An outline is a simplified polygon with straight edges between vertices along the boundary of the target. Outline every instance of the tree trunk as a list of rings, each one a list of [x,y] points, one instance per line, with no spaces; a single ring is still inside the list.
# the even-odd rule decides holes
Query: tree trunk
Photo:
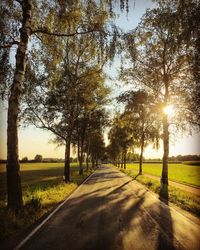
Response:
[[[121,158],[120,168],[123,168],[123,155]]]
[[[87,151],[86,158],[86,170],[88,173],[89,167],[89,153]]]
[[[163,125],[163,152],[164,150],[163,157],[162,174],[161,181],[161,185],[168,185],[168,165],[169,147],[169,132],[168,115],[164,113],[163,114],[163,121],[162,119]],[[164,103],[163,103],[166,108],[168,104],[169,90],[168,78],[166,74],[165,76],[165,66],[164,68],[164,74],[165,90]]]
[[[88,140],[87,150],[86,155],[86,170],[88,173],[89,167],[89,151],[90,145],[90,141]]]
[[[96,160],[96,168],[98,165],[98,159],[97,156],[95,162]]]
[[[79,175],[83,175],[83,151],[81,148],[80,152],[79,163]]]
[[[93,155],[92,157],[92,167],[94,170],[95,166],[95,160]]]
[[[117,165],[119,169],[120,167],[120,156],[118,156],[117,161]]]
[[[141,148],[140,157],[139,170],[139,174],[142,175],[142,170],[143,158],[144,144],[144,132],[142,133],[141,142]]]
[[[70,140],[68,141],[66,141],[65,150],[65,157],[64,172],[64,179],[65,183],[69,182],[70,180]]]
[[[80,137],[80,142],[78,143],[79,151],[78,149],[79,153],[79,175],[83,175],[83,152],[85,137],[85,129],[84,129],[82,134],[80,135],[81,139]]]
[[[23,12],[22,25],[20,32],[20,40],[17,51],[16,56],[16,64],[13,83],[11,87],[11,90],[8,102],[8,107],[7,130],[7,195],[8,203],[7,205],[10,210],[16,214],[21,210],[23,205],[22,196],[21,182],[20,175],[20,168],[18,152],[18,118],[19,114],[20,106],[21,95],[23,91],[23,85],[25,73],[27,62],[27,52],[28,42],[30,34],[31,21],[32,15],[32,0],[25,0],[21,3]]]
[[[79,175],[82,175],[83,173],[82,158],[82,151],[80,143],[80,139],[78,136],[78,155],[79,169]]]
[[[168,185],[168,164],[169,148],[169,127],[167,114],[166,113],[163,117],[163,146],[164,150],[163,159],[162,172],[161,183],[165,185]]]
[[[126,161],[127,149],[125,149],[124,154],[124,169],[126,169]]]

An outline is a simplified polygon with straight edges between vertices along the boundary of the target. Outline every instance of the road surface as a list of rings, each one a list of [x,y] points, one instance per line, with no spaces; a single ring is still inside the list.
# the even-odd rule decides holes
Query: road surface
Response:
[[[138,250],[143,249],[147,250],[156,249],[186,249],[191,250],[196,249],[200,250],[200,243],[199,239],[200,233],[200,223],[198,219],[185,216],[173,207],[169,206],[162,202],[153,194],[136,181],[118,171],[117,169],[106,166],[102,166],[100,169],[96,170],[94,174],[70,196],[68,200],[54,216],[32,237],[27,242],[21,249],[29,250],[30,249],[35,250],[39,249],[44,250],[54,249],[59,250],[63,249],[68,250]]]

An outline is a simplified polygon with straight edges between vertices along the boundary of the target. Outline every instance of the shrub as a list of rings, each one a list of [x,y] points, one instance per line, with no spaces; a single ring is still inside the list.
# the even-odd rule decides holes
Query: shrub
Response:
[[[37,210],[41,209],[42,205],[41,202],[41,198],[40,198],[36,196],[32,196],[30,200],[27,201],[26,206],[27,208],[31,208],[32,209]]]
[[[43,157],[42,156],[42,155],[37,154],[34,159],[36,163],[37,162],[42,162]]]

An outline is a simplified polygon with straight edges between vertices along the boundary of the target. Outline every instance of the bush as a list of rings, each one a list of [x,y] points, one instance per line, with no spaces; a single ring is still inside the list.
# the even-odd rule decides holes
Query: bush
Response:
[[[34,159],[36,163],[37,162],[42,162],[43,157],[42,156],[42,155],[37,154]]]
[[[30,200],[28,202],[27,200],[26,207],[29,208],[30,208],[34,210],[38,210],[41,209],[42,205],[41,202],[41,198],[40,198],[36,196],[32,196]]]
[[[23,157],[21,161],[21,162],[25,163],[28,162],[28,157]]]

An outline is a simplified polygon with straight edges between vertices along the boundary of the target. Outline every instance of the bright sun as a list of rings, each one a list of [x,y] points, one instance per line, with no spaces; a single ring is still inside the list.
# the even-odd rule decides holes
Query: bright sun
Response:
[[[173,105],[169,105],[165,107],[164,108],[163,110],[164,114],[165,114],[170,116],[174,114],[174,109]]]

